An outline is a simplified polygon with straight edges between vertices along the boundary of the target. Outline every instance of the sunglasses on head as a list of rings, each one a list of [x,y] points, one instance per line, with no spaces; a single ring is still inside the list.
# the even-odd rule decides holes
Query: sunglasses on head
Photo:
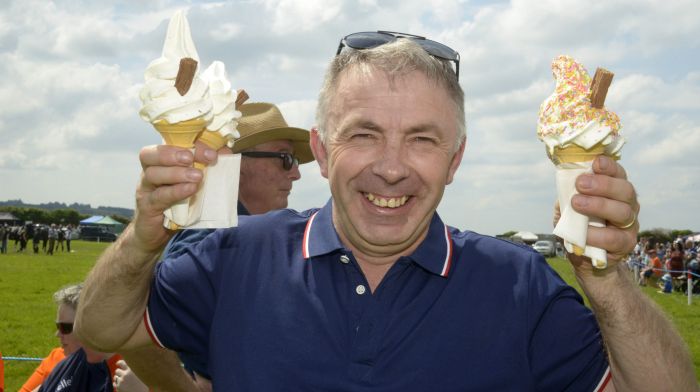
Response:
[[[278,158],[282,160],[283,168],[288,171],[294,167],[299,165],[298,159],[291,154],[287,152],[274,152],[252,151],[247,152],[242,152],[240,155],[253,158]]]
[[[379,31],[375,32],[360,32],[351,34],[341,39],[336,55],[340,54],[342,50],[346,46],[356,50],[371,49],[394,41],[401,38],[410,39],[419,45],[428,53],[434,57],[454,62],[455,64],[455,73],[458,80],[459,78],[459,67],[460,57],[458,52],[445,45],[435,41],[424,38],[426,37],[403,33],[387,31]]]
[[[56,326],[58,331],[62,334],[67,335],[67,334],[71,334],[73,330],[73,323],[66,323],[56,322]]]

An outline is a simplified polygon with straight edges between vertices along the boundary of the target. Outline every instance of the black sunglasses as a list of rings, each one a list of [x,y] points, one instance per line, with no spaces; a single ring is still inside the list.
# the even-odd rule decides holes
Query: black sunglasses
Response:
[[[283,164],[283,168],[288,171],[292,169],[292,167],[300,165],[298,159],[290,153],[286,152],[274,152],[252,151],[247,152],[241,152],[242,157],[243,156],[255,158],[280,158]]]
[[[56,326],[59,332],[64,335],[71,334],[73,330],[73,323],[66,323],[56,322]]]
[[[378,31],[376,32],[360,32],[351,34],[341,39],[336,55],[340,54],[344,46],[346,46],[357,50],[370,49],[392,42],[400,38],[411,39],[423,48],[426,52],[435,57],[446,60],[451,61],[455,63],[455,73],[458,80],[459,78],[459,67],[460,57],[458,52],[447,46],[438,42],[424,38],[426,37],[403,33],[387,31]]]

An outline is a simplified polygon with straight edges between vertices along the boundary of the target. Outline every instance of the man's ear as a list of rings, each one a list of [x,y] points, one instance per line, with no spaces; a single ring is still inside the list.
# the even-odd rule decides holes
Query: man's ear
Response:
[[[323,143],[319,134],[318,128],[314,126],[311,130],[310,135],[310,141],[309,141],[311,149],[316,161],[320,168],[321,173],[323,177],[328,178],[328,159],[326,147]]]
[[[454,175],[459,167],[464,153],[467,141],[466,142],[466,138],[461,144],[459,148],[455,153],[450,164],[446,185],[450,184],[454,180]]]

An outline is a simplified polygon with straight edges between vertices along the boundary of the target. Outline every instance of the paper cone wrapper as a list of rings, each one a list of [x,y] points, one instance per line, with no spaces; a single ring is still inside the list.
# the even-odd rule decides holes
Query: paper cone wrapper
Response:
[[[224,137],[217,131],[204,130],[197,140],[202,142],[212,149],[217,150],[227,145],[228,139]]]
[[[592,173],[592,163],[596,156],[604,154],[604,146],[598,144],[588,150],[577,146],[573,146],[562,149],[556,148],[551,159],[557,164],[556,179],[561,216],[559,221],[554,229],[553,233],[563,239],[566,250],[577,255],[584,255],[590,258],[595,268],[603,269],[607,267],[607,252],[602,249],[586,245],[588,226],[605,227],[604,221],[578,213],[571,207],[571,199],[577,192],[575,186],[576,177],[584,173]]]
[[[194,119],[172,124],[163,120],[158,121],[152,124],[161,135],[165,144],[191,149],[194,148],[194,142],[207,125],[206,121],[202,119]],[[190,197],[177,203],[164,212],[165,217],[164,222],[164,227],[171,229],[177,229],[181,226],[185,226],[189,223],[190,209]]]
[[[177,228],[223,228],[237,226],[237,207],[240,164],[240,154],[219,155],[216,164],[206,168],[202,186],[198,192],[190,198],[187,211],[187,219]],[[174,215],[170,212],[174,207],[166,211],[165,227],[171,227]]]

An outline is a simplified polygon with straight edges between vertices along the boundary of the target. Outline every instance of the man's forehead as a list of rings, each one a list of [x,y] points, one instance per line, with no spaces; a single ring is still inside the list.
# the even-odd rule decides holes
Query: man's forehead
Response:
[[[285,139],[276,139],[278,140],[273,140],[258,144],[252,147],[252,150],[261,151],[265,150],[266,151],[293,151],[294,144],[291,140]]]

